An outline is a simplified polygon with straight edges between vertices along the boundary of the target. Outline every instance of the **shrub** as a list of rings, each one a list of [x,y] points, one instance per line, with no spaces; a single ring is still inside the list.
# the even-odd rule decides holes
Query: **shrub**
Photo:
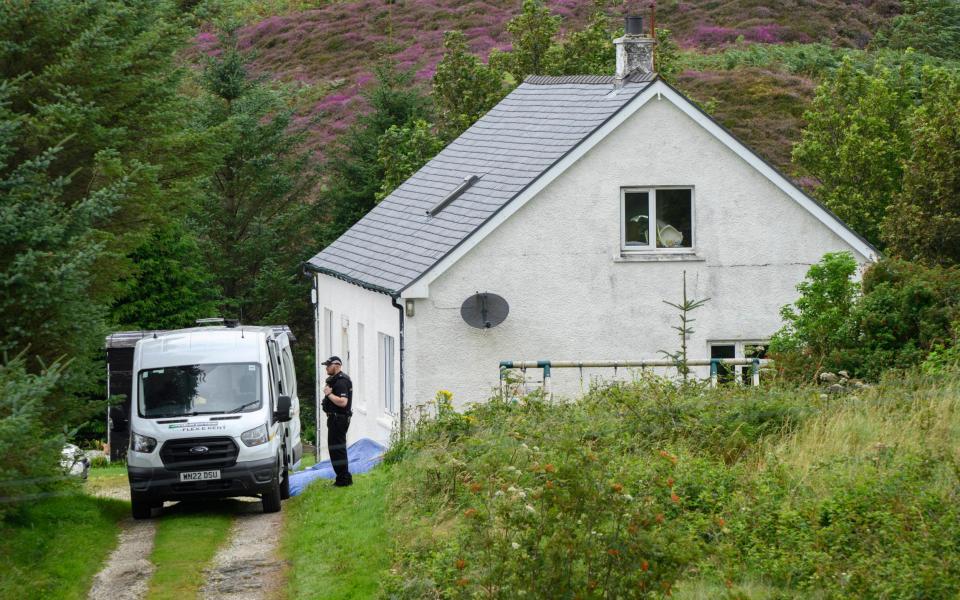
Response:
[[[56,391],[62,375],[62,366],[55,364],[38,374],[27,373],[22,354],[4,364],[0,364],[0,518],[20,504],[35,497],[35,494],[51,489],[63,483],[63,474],[59,469],[60,454],[65,442],[65,434],[52,434],[44,422],[44,405]]]

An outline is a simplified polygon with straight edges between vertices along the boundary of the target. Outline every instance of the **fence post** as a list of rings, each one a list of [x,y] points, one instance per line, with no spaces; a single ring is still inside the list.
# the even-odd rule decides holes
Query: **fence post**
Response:
[[[718,367],[719,359],[711,359],[710,364],[710,388],[717,388],[718,378]]]
[[[752,384],[754,387],[758,387],[760,382],[760,358],[754,358],[752,365]]]

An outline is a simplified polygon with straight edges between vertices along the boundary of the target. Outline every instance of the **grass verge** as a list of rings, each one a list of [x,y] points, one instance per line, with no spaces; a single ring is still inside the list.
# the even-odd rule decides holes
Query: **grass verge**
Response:
[[[290,500],[285,506],[286,517],[281,553],[291,566],[288,583],[289,598],[364,599],[375,597],[383,574],[391,566],[386,527],[386,490],[391,480],[390,469],[380,467],[365,475],[355,476],[353,486],[348,488],[334,488],[327,482],[319,481],[307,488],[303,494]]]
[[[174,507],[165,509],[162,518],[158,519],[154,548],[151,559],[157,568],[150,583],[148,595],[149,600],[178,599],[190,597],[199,597],[199,590],[204,581],[203,572],[210,564],[217,550],[227,539],[233,520],[232,511],[225,511],[221,502],[205,505],[180,503]]]
[[[90,468],[88,479],[84,484],[85,491],[90,494],[95,495],[106,490],[114,490],[118,488],[126,488],[128,484],[127,471],[127,467],[125,463],[116,463],[106,466]]]
[[[0,524],[0,598],[85,598],[94,576],[115,546],[119,532],[118,522],[129,513],[128,503],[78,494],[42,499],[25,506]]]

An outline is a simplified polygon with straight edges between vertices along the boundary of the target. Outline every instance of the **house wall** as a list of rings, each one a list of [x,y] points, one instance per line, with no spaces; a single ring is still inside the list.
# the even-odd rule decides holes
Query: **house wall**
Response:
[[[316,339],[317,373],[321,394],[326,373],[319,363],[331,355],[339,355],[344,362],[344,370],[354,382],[353,416],[348,434],[348,445],[361,438],[369,438],[387,445],[395,418],[385,410],[380,387],[380,374],[378,334],[386,334],[394,338],[394,362],[395,368],[394,393],[399,404],[399,311],[392,305],[390,296],[372,291],[323,274],[315,274],[319,300],[316,307],[318,329]],[[328,330],[324,310],[332,311],[332,347],[328,349]],[[321,447],[324,456],[328,456],[327,450],[325,421],[321,414]],[[360,324],[363,328],[363,361],[360,356]],[[304,423],[305,428],[315,425]]]
[[[485,400],[498,383],[499,360],[561,360],[661,358],[660,350],[677,350],[677,312],[663,301],[680,302],[684,271],[690,297],[711,299],[693,314],[695,332],[689,340],[690,358],[708,358],[710,340],[765,340],[780,326],[779,309],[796,298],[795,287],[809,267],[829,251],[850,250],[861,263],[867,260],[812,215],[666,99],[652,99],[432,283],[427,298],[416,300],[416,316],[407,320],[406,386],[408,406],[431,399],[438,389],[451,389],[457,405]],[[629,186],[694,186],[695,259],[644,261],[620,256],[620,189]],[[472,329],[461,320],[459,309],[465,298],[478,291],[495,292],[508,300],[511,313],[504,323],[490,330]],[[558,393],[575,394],[581,389],[581,372],[555,369],[553,382]],[[586,383],[594,375],[612,378],[612,370],[583,372]]]

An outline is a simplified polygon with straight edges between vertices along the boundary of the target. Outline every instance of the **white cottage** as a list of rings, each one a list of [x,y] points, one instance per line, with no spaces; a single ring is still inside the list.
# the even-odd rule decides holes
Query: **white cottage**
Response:
[[[779,308],[796,298],[796,285],[825,252],[850,251],[863,264],[876,258],[877,250],[652,71],[651,41],[630,18],[625,36],[617,41],[617,73],[613,76],[531,76],[337,240],[309,261],[315,280],[317,357],[339,354],[356,385],[350,440],[366,437],[385,442],[411,408],[431,400],[439,389],[451,390],[457,405],[486,400],[498,383],[501,359],[582,360],[660,358],[660,349],[676,350],[676,311],[662,302],[679,300],[685,271],[690,295],[711,300],[696,312],[696,331],[689,342],[690,358],[742,358],[780,327]],[[500,325],[487,329],[472,328],[461,316],[462,303],[477,292],[498,294],[509,303],[509,315]],[[586,373],[554,371],[554,392],[576,393]]]

